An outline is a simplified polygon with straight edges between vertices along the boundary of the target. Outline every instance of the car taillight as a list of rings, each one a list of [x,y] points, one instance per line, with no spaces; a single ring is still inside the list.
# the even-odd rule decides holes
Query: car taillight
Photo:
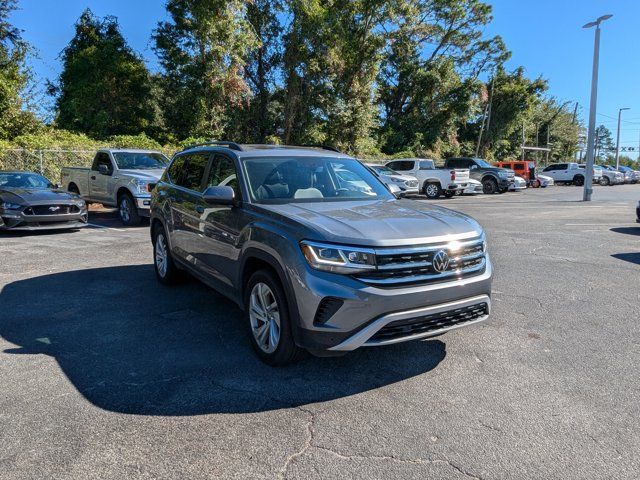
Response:
[[[452,170],[451,173],[451,181],[454,181],[456,177],[456,175],[455,170]]]

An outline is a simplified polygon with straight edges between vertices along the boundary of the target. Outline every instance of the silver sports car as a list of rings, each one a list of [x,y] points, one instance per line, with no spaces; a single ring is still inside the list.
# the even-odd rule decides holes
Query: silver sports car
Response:
[[[44,177],[38,174],[30,172],[8,171],[0,171],[0,230],[36,230],[59,229],[74,229],[86,226],[88,218],[86,203],[80,196],[61,190]]]

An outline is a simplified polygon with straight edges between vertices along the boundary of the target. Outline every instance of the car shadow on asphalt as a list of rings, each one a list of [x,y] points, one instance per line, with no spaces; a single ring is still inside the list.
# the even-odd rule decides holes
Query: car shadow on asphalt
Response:
[[[75,388],[92,404],[109,411],[143,415],[191,415],[215,413],[246,413],[298,406],[350,396],[405,380],[432,370],[446,357],[445,344],[439,340],[406,343],[394,346],[358,350],[343,357],[333,358],[310,357],[295,365],[283,368],[273,368],[261,363],[253,353],[240,311],[236,305],[194,280],[173,288],[162,286],[156,281],[152,265],[135,265],[73,271],[40,276],[7,284],[0,292],[0,336],[17,347],[3,350],[0,355],[48,355],[54,358]]]
[[[615,227],[610,229],[611,232],[631,235],[640,236],[640,226],[636,227]]]
[[[612,257],[621,260],[639,265],[640,265],[640,252],[630,252],[632,253],[627,253],[613,254]]]

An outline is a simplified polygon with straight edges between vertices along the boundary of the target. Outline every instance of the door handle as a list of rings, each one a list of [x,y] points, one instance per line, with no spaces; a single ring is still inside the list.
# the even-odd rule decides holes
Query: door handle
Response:
[[[204,213],[205,209],[203,206],[197,206],[196,208],[196,212],[201,214]]]
[[[95,176],[91,176],[92,181],[93,180],[96,180],[96,177]]]

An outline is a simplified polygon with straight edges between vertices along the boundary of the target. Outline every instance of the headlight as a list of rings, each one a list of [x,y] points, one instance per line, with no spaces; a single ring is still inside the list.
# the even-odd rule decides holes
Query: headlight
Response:
[[[151,182],[144,180],[138,179],[134,179],[134,183],[137,187],[139,193],[143,193],[145,194],[149,193],[147,189],[147,185]]]
[[[1,202],[0,200],[0,209],[9,210],[18,210],[22,208],[22,205],[13,203],[5,202]]]
[[[316,269],[336,273],[342,273],[351,274],[374,269],[376,268],[375,257],[375,252],[373,249],[359,248],[317,243],[304,241],[300,243],[303,254],[310,266]]]

